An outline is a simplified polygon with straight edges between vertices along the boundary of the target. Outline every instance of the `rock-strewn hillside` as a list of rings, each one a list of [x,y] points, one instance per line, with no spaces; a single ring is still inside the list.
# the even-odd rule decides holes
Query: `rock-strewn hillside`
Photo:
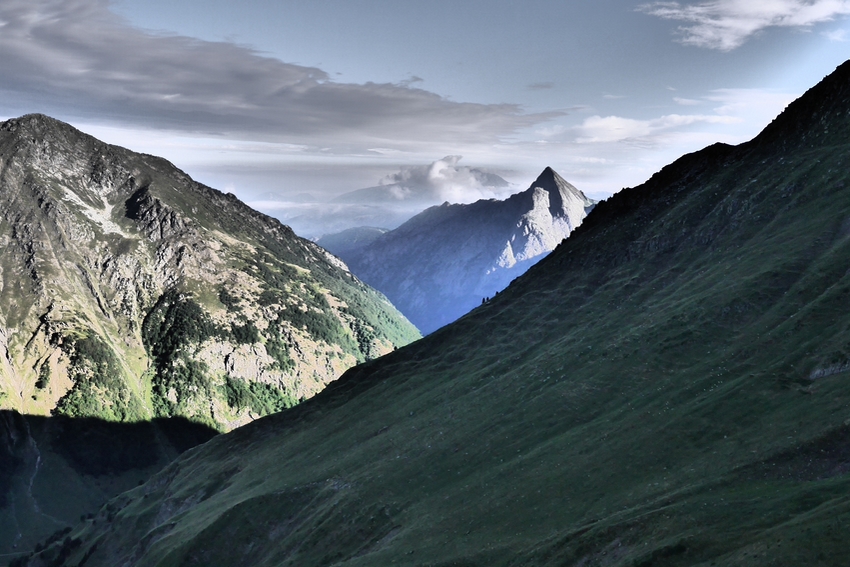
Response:
[[[163,159],[105,144],[65,124],[39,114],[0,123],[0,406],[25,413],[88,416],[125,421],[180,415],[228,429],[312,396],[350,366],[393,350],[419,336],[413,327],[380,295],[354,278],[338,260],[314,244],[295,236],[288,227],[243,205],[239,200],[197,183]]]
[[[472,204],[445,204],[427,209],[401,226],[360,247],[340,246],[327,236],[323,241],[330,251],[340,256],[357,276],[381,291],[424,333],[429,333],[461,316],[502,289],[551,251],[580,224],[594,203],[550,168],[546,168],[528,189],[505,200],[482,200]]]

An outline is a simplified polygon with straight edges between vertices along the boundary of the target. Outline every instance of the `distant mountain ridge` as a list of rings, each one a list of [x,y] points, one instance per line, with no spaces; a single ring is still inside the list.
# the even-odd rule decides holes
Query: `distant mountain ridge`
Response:
[[[356,227],[336,233],[325,235],[315,240],[316,243],[326,249],[338,256],[346,255],[370,244],[379,237],[389,231],[389,229],[374,227]]]
[[[483,298],[493,296],[554,248],[579,225],[595,204],[548,166],[528,189],[503,200],[483,200],[470,204],[448,204],[429,208],[397,228],[379,236],[364,246],[340,246],[327,239],[319,242],[346,262],[354,274],[382,292],[424,333],[429,333],[461,316],[482,302]]]

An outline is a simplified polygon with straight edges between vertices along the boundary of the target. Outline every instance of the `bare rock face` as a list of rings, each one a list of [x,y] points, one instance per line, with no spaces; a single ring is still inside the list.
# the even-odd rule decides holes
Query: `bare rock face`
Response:
[[[483,200],[469,205],[445,204],[427,209],[398,228],[376,237],[364,246],[354,249],[334,248],[332,239],[326,239],[332,252],[339,254],[357,276],[384,293],[423,333],[429,333],[461,316],[482,302],[483,298],[493,296],[551,251],[579,225],[595,203],[548,166],[528,189],[503,201]]]
[[[0,125],[0,407],[25,413],[99,417],[120,422],[181,415],[225,429],[292,404],[315,393],[353,364],[379,355],[416,338],[419,334],[383,297],[354,278],[340,261],[269,217],[252,210],[233,197],[198,184],[165,160],[105,144],[45,115],[30,115]]]

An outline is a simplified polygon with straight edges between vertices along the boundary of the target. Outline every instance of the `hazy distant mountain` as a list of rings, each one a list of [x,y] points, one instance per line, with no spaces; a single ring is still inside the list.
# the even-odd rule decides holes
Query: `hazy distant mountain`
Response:
[[[335,240],[323,239],[330,251],[342,258],[356,275],[381,291],[424,333],[428,333],[454,320],[502,289],[558,245],[583,219],[595,203],[550,168],[546,168],[528,189],[503,201],[483,200],[470,204],[444,204],[426,210],[396,229],[379,236],[360,248],[349,241],[346,247],[337,246]]]
[[[98,514],[27,561],[29,565],[142,566],[326,566],[451,565],[471,567],[650,566],[847,566],[850,535],[850,174],[850,62],[790,106],[754,141],[735,147],[719,144],[677,160],[639,187],[624,190],[601,203],[569,239],[487,305],[416,343],[353,369],[310,401],[216,438],[181,457],[147,483],[110,501]]]
[[[315,241],[319,245],[337,256],[345,255],[369,245],[382,235],[388,232],[388,229],[375,227],[355,227],[341,232],[323,236]]]
[[[273,211],[277,217],[299,235],[309,239],[314,239],[330,234],[335,234],[345,230],[367,226],[377,226],[388,230],[398,226],[422,210],[423,207],[418,206],[395,208],[391,207],[359,204],[322,203],[293,204]]]
[[[352,191],[328,200],[305,192],[295,195],[267,194],[249,202],[256,208],[274,215],[301,236],[312,239],[354,228],[366,226],[394,229],[428,207],[447,201],[457,203],[470,203],[483,198],[501,198],[512,193],[508,182],[498,175],[478,168],[458,165],[461,156],[448,156],[427,165],[406,166],[381,180],[380,185]]]

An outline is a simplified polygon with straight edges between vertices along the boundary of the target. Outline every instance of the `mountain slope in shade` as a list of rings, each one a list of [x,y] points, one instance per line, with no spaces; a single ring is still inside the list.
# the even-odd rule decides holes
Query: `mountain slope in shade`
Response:
[[[311,396],[356,363],[382,354],[417,337],[415,329],[380,295],[354,278],[338,260],[271,218],[252,210],[233,197],[196,183],[166,161],[103,143],[60,122],[38,114],[0,123],[0,345],[0,406],[24,413],[98,417],[118,422],[182,415],[226,430]]]
[[[144,482],[183,452],[208,440],[216,434],[215,430],[182,418],[172,418],[132,423],[118,423],[89,418],[26,416],[5,410],[0,412],[0,564],[17,552],[31,549],[40,541],[56,533],[64,537],[83,516],[93,515],[109,499]]]
[[[490,303],[412,345],[355,368],[308,402],[238,429],[182,456],[143,486],[119,496],[66,536],[21,564],[106,566],[225,565],[435,565],[754,566],[845,565],[850,525],[850,315],[847,310],[850,285],[850,66],[849,62],[791,106],[756,140],[734,148],[719,144],[681,158],[645,183],[602,202],[570,238]]]
[[[422,332],[427,334],[456,319],[498,292],[554,248],[580,224],[595,203],[548,167],[528,189],[505,200],[482,200],[472,204],[445,204],[427,209],[398,228],[380,236],[362,247],[341,247],[327,241],[328,249],[342,258],[356,275],[385,294]]]

